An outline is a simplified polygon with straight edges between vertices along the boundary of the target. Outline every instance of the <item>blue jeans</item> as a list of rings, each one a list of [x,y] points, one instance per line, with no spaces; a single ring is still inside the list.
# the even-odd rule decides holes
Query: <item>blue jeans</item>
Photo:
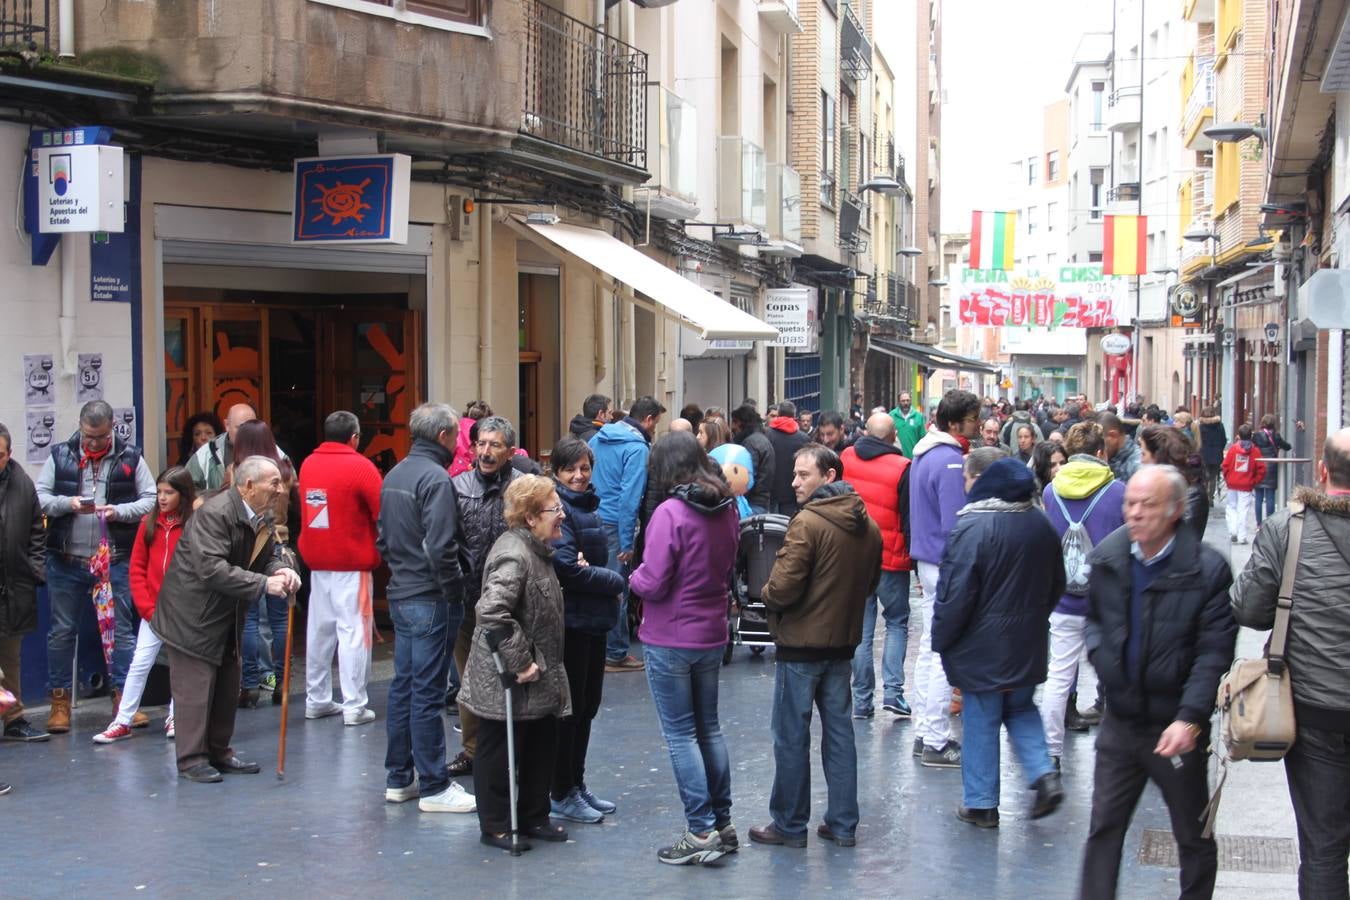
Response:
[[[619,597],[618,620],[608,633],[606,643],[606,659],[611,662],[621,660],[629,655],[630,641],[628,618],[628,593],[626,589]],[[607,568],[620,574],[626,579],[628,575],[627,566],[618,559],[620,551],[618,526],[605,522],[603,526],[606,534],[608,546],[608,555]]]
[[[804,662],[778,660],[776,668],[775,692],[771,723],[774,746],[775,771],[769,807],[774,826],[784,835],[805,836],[809,821],[811,785],[810,741],[813,704],[819,710],[821,721],[821,757],[829,795],[823,822],[839,837],[853,836],[859,820],[856,753],[850,706],[851,665],[847,660]]]
[[[387,747],[385,762],[387,786],[396,788],[411,785],[416,770],[421,796],[430,796],[445,790],[449,782],[446,760],[445,732],[441,714],[445,700],[445,688],[449,659],[446,638],[452,614],[451,605],[438,594],[420,598],[389,601],[389,613],[394,629],[394,675],[390,684],[386,717]]]
[[[885,634],[882,661],[883,701],[890,701],[904,696],[904,663],[907,651],[908,625],[910,614],[909,591],[909,573],[904,571],[890,572],[882,570],[876,593],[868,597],[864,610],[862,639],[854,654],[852,665],[852,688],[854,710],[872,711],[875,682],[873,651],[876,622],[876,608],[879,603],[885,623]]]
[[[1254,491],[1255,498],[1254,502],[1257,522],[1259,527],[1264,518],[1274,514],[1276,502],[1276,487],[1262,487],[1258,486]]]
[[[962,746],[963,806],[972,809],[994,809],[998,807],[1000,796],[1000,727],[1006,725],[1010,742],[1030,785],[1054,770],[1047,748],[1041,718],[1033,700],[1034,688],[1028,687],[1009,691],[974,692],[963,691],[964,740]]]
[[[245,617],[241,650],[241,689],[254,690],[259,688],[261,679],[268,673],[274,673],[280,678],[284,661],[286,634],[288,622],[288,603],[286,598],[267,596],[251,603]],[[260,635],[260,606],[265,605],[271,639],[270,650]]]
[[[77,561],[53,551],[48,553],[46,563],[47,583],[51,615],[51,624],[47,639],[49,690],[71,690],[73,657],[79,621],[85,605],[92,605],[93,577],[89,574],[87,561]],[[122,689],[134,653],[140,618],[132,600],[128,578],[129,564],[127,559],[113,561],[110,570],[110,581],[114,595],[114,650],[109,674],[112,687]]]
[[[723,649],[695,650],[649,646],[646,650],[646,672],[662,732],[670,752],[675,778],[683,802],[688,830],[701,835],[730,820],[731,796],[729,759],[718,720],[718,680]]]

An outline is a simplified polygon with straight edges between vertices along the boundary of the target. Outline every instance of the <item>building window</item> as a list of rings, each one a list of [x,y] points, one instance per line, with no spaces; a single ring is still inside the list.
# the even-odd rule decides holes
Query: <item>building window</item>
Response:
[[[837,168],[836,149],[836,120],[835,102],[828,92],[821,90],[821,172],[819,198],[822,204],[833,207]]]
[[[1032,157],[1027,160],[1026,168],[1027,184],[1033,186],[1036,182],[1036,177],[1037,161],[1036,157]]]
[[[1093,81],[1091,85],[1092,99],[1092,117],[1090,128],[1091,132],[1100,132],[1104,129],[1103,116],[1105,89],[1105,81]]]
[[[1035,234],[1039,226],[1039,207],[1027,207],[1025,213],[1027,235]]]
[[[1101,218],[1102,212],[1103,189],[1106,169],[1095,167],[1090,169],[1090,185],[1091,191],[1089,217],[1094,220]]]
[[[1102,261],[1103,253],[1100,251],[1088,251],[1088,263],[1096,263],[1100,264]]]
[[[485,2],[481,0],[407,0],[403,5],[408,13],[414,13],[468,25],[482,25]],[[365,0],[374,5],[388,7],[395,9],[400,5],[393,0]]]
[[[1058,151],[1049,151],[1046,155],[1046,182],[1053,182],[1058,181],[1059,175],[1059,164]]]
[[[1058,215],[1058,202],[1049,202],[1046,207],[1047,212],[1046,231],[1051,232],[1055,231],[1056,219]]]

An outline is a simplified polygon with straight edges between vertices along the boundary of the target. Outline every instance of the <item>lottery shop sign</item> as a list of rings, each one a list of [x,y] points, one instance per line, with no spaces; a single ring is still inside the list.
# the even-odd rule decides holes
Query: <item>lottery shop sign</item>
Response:
[[[294,168],[293,241],[297,243],[407,243],[411,164],[410,157],[403,154],[383,154],[369,156],[296,159]]]

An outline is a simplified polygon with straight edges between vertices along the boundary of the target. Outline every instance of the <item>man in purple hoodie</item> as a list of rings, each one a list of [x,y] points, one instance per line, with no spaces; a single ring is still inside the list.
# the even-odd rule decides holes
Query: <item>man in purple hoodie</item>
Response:
[[[1096,423],[1080,423],[1069,430],[1064,447],[1069,459],[1043,491],[1044,509],[1062,542],[1067,575],[1065,592],[1050,617],[1050,661],[1040,707],[1048,751],[1058,770],[1062,756],[1067,717],[1078,720],[1076,686],[1080,657],[1084,647],[1088,568],[1085,554],[1123,524],[1125,484],[1116,480],[1107,460],[1106,430]],[[1082,526],[1072,535],[1068,535],[1073,525]],[[1085,724],[1075,730],[1087,731]]]
[[[931,633],[934,604],[938,592],[939,570],[947,537],[957,522],[957,513],[965,503],[964,457],[978,431],[980,402],[974,394],[958,390],[947,391],[938,405],[934,425],[915,447],[909,475],[909,552],[916,565],[922,592],[923,622],[915,668],[913,713],[916,725],[914,753],[925,767],[960,768],[961,760],[960,746],[951,736],[949,709],[951,690],[939,655],[931,650]]]

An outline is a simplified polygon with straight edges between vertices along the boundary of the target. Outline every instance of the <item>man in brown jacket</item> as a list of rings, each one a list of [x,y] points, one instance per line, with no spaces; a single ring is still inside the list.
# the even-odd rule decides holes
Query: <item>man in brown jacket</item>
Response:
[[[752,841],[798,848],[806,847],[810,810],[810,728],[813,705],[819,709],[822,725],[822,763],[828,787],[828,805],[817,835],[842,847],[855,846],[858,817],[856,758],[851,712],[852,657],[861,638],[865,601],[875,591],[880,575],[882,541],[878,525],[869,518],[862,500],[841,477],[844,471],[838,454],[821,444],[809,444],[796,452],[792,487],[801,508],[790,525],[763,594],[776,647],[776,681],[771,726],[774,740],[775,774],[770,800],[771,824],[749,830]]]
[[[267,457],[252,456],[237,464],[232,485],[206,501],[192,516],[165,574],[151,626],[168,650],[171,688],[176,708],[176,747],[179,775],[194,782],[220,782],[223,774],[258,774],[259,764],[238,760],[230,746],[239,696],[241,639],[245,613],[250,602],[265,595],[293,597],[301,578],[276,555],[270,512],[272,505],[286,490],[276,463]]]

